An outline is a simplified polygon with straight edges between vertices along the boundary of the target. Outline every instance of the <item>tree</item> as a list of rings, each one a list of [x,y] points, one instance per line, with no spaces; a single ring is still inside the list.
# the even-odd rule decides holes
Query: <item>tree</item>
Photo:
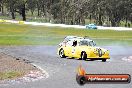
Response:
[[[123,20],[127,24],[131,22],[132,22],[132,5],[131,0],[0,0],[0,11],[3,11],[3,7],[5,6],[11,14],[13,20],[15,17],[16,12],[20,14],[25,22],[26,18],[26,15],[29,10],[32,14],[33,15],[36,10],[37,12],[39,17],[42,17],[45,18],[49,23],[52,19],[53,21],[53,22],[57,23],[74,24],[85,25],[85,19],[90,19],[90,23],[91,22],[92,22],[91,20],[94,20],[96,24],[101,25],[105,22],[107,21],[108,22],[113,26],[119,26],[120,22]]]
[[[132,8],[132,7],[129,6],[131,5],[127,5],[130,4],[130,0],[115,0],[117,1],[113,0],[111,0],[107,2],[107,10],[106,8],[107,14],[111,22],[111,25],[114,26],[119,26],[120,22],[124,17],[124,16],[128,16],[128,14],[129,12],[132,13],[129,11],[127,9],[129,8],[129,10],[131,9],[130,8]]]
[[[4,0],[0,0],[0,11],[3,15],[4,11]]]
[[[16,3],[17,3],[16,0],[7,0],[5,1],[7,6],[9,10],[9,12],[11,12],[12,19],[15,19],[15,15]]]
[[[37,6],[37,0],[27,0],[27,7],[31,12],[32,16]]]

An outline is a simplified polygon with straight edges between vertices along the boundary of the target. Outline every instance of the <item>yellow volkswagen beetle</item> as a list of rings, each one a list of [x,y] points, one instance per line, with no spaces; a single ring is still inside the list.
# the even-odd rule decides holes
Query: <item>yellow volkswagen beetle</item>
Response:
[[[73,58],[87,60],[85,59],[98,60],[103,60],[101,61],[106,62],[107,59],[110,59],[109,51],[103,48],[97,47],[96,46],[95,42],[93,40],[87,39],[83,38],[85,39],[80,39],[74,38],[72,39],[71,39],[68,41],[62,44],[58,49],[58,53],[61,58],[69,57]]]

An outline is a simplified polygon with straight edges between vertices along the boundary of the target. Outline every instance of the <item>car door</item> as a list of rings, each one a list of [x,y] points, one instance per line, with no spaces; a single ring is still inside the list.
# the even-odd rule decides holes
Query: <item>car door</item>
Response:
[[[69,57],[71,57],[72,46],[72,42],[71,41],[67,42],[67,43],[65,47],[65,55]]]
[[[77,41],[71,41],[70,44],[70,46],[68,46],[68,51],[67,49],[68,53],[69,58],[70,57],[74,57],[75,55],[76,48],[77,44]]]
[[[71,53],[71,57],[75,57],[76,53],[76,47],[78,46],[72,46]]]
[[[76,57],[77,55],[77,53],[78,49],[77,51],[78,47],[78,43],[79,42],[75,41],[74,40],[75,44],[73,43],[71,54],[71,57]]]

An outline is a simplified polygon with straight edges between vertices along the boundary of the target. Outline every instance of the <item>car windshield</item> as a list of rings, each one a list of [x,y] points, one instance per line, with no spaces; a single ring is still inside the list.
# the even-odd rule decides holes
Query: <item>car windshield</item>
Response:
[[[69,41],[70,39],[77,38],[76,36],[69,36],[64,39],[65,41]]]
[[[91,41],[84,40],[80,41],[79,45],[82,46],[84,45],[89,46],[95,46],[96,45],[94,41]]]

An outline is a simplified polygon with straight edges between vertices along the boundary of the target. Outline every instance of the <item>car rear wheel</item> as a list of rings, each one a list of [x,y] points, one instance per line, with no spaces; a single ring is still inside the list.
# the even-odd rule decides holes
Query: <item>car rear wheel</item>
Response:
[[[102,62],[106,62],[106,59],[102,59]]]
[[[82,52],[81,54],[81,58],[82,60],[86,60],[87,59],[87,55],[86,52]]]
[[[62,58],[65,58],[64,50],[62,48],[59,52],[59,56]]]

